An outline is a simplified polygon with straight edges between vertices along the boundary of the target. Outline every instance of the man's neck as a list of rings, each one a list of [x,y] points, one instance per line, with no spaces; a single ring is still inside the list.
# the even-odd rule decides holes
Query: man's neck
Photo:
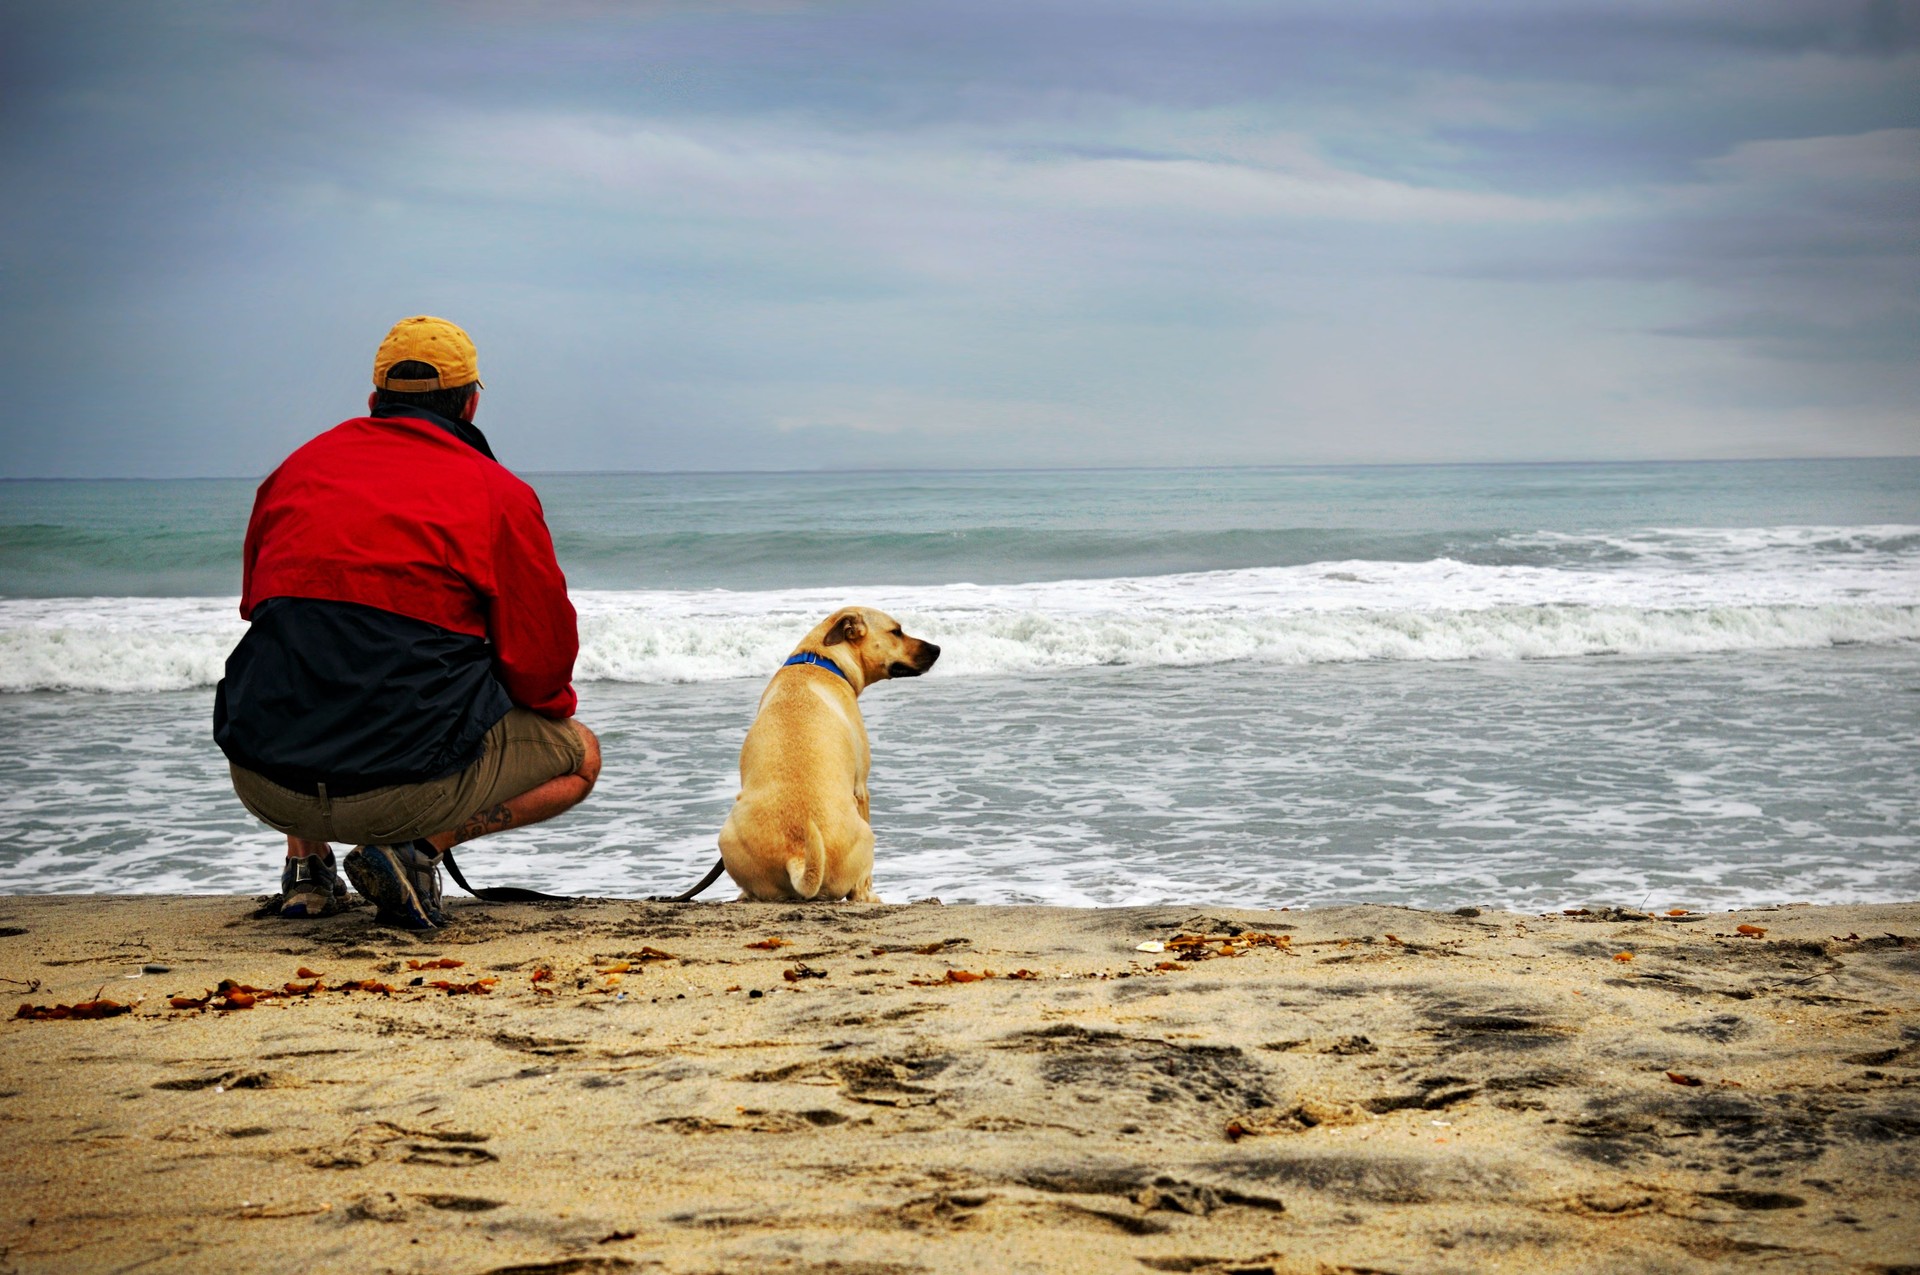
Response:
[[[378,419],[400,418],[421,420],[438,427],[492,460],[497,460],[484,434],[470,422],[449,418],[419,406],[410,404],[386,403],[375,406],[370,413],[371,417]]]

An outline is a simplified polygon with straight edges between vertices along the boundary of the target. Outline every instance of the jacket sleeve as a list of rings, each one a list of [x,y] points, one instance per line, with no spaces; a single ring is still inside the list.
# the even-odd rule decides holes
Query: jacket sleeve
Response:
[[[492,554],[492,589],[487,599],[489,635],[493,645],[495,673],[515,704],[557,720],[573,716],[578,704],[570,681],[578,651],[577,616],[569,598],[538,497],[523,482],[506,475],[496,489]]]

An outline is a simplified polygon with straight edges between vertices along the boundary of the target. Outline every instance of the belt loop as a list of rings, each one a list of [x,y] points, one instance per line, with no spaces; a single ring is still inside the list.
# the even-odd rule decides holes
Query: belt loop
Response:
[[[331,800],[328,794],[327,785],[323,782],[316,782],[317,796],[320,802],[322,822],[325,839],[330,842],[335,839],[332,818]]]

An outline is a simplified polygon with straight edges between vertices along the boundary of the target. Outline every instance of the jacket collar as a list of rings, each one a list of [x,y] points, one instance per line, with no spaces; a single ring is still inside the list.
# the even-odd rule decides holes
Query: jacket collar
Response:
[[[375,406],[369,415],[375,419],[388,419],[399,418],[419,420],[437,427],[492,460],[497,460],[484,434],[471,423],[448,418],[416,405],[388,403]]]

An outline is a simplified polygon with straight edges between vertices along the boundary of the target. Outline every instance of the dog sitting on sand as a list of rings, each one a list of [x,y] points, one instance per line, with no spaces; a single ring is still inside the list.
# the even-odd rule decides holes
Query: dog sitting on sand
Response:
[[[835,612],[809,633],[767,685],[740,754],[741,789],[718,839],[724,866],[745,899],[880,901],[872,890],[873,836],[868,802],[869,742],[857,701],[862,690],[880,680],[924,674],[940,656],[938,645],[906,635],[896,620],[872,608],[848,607]]]

